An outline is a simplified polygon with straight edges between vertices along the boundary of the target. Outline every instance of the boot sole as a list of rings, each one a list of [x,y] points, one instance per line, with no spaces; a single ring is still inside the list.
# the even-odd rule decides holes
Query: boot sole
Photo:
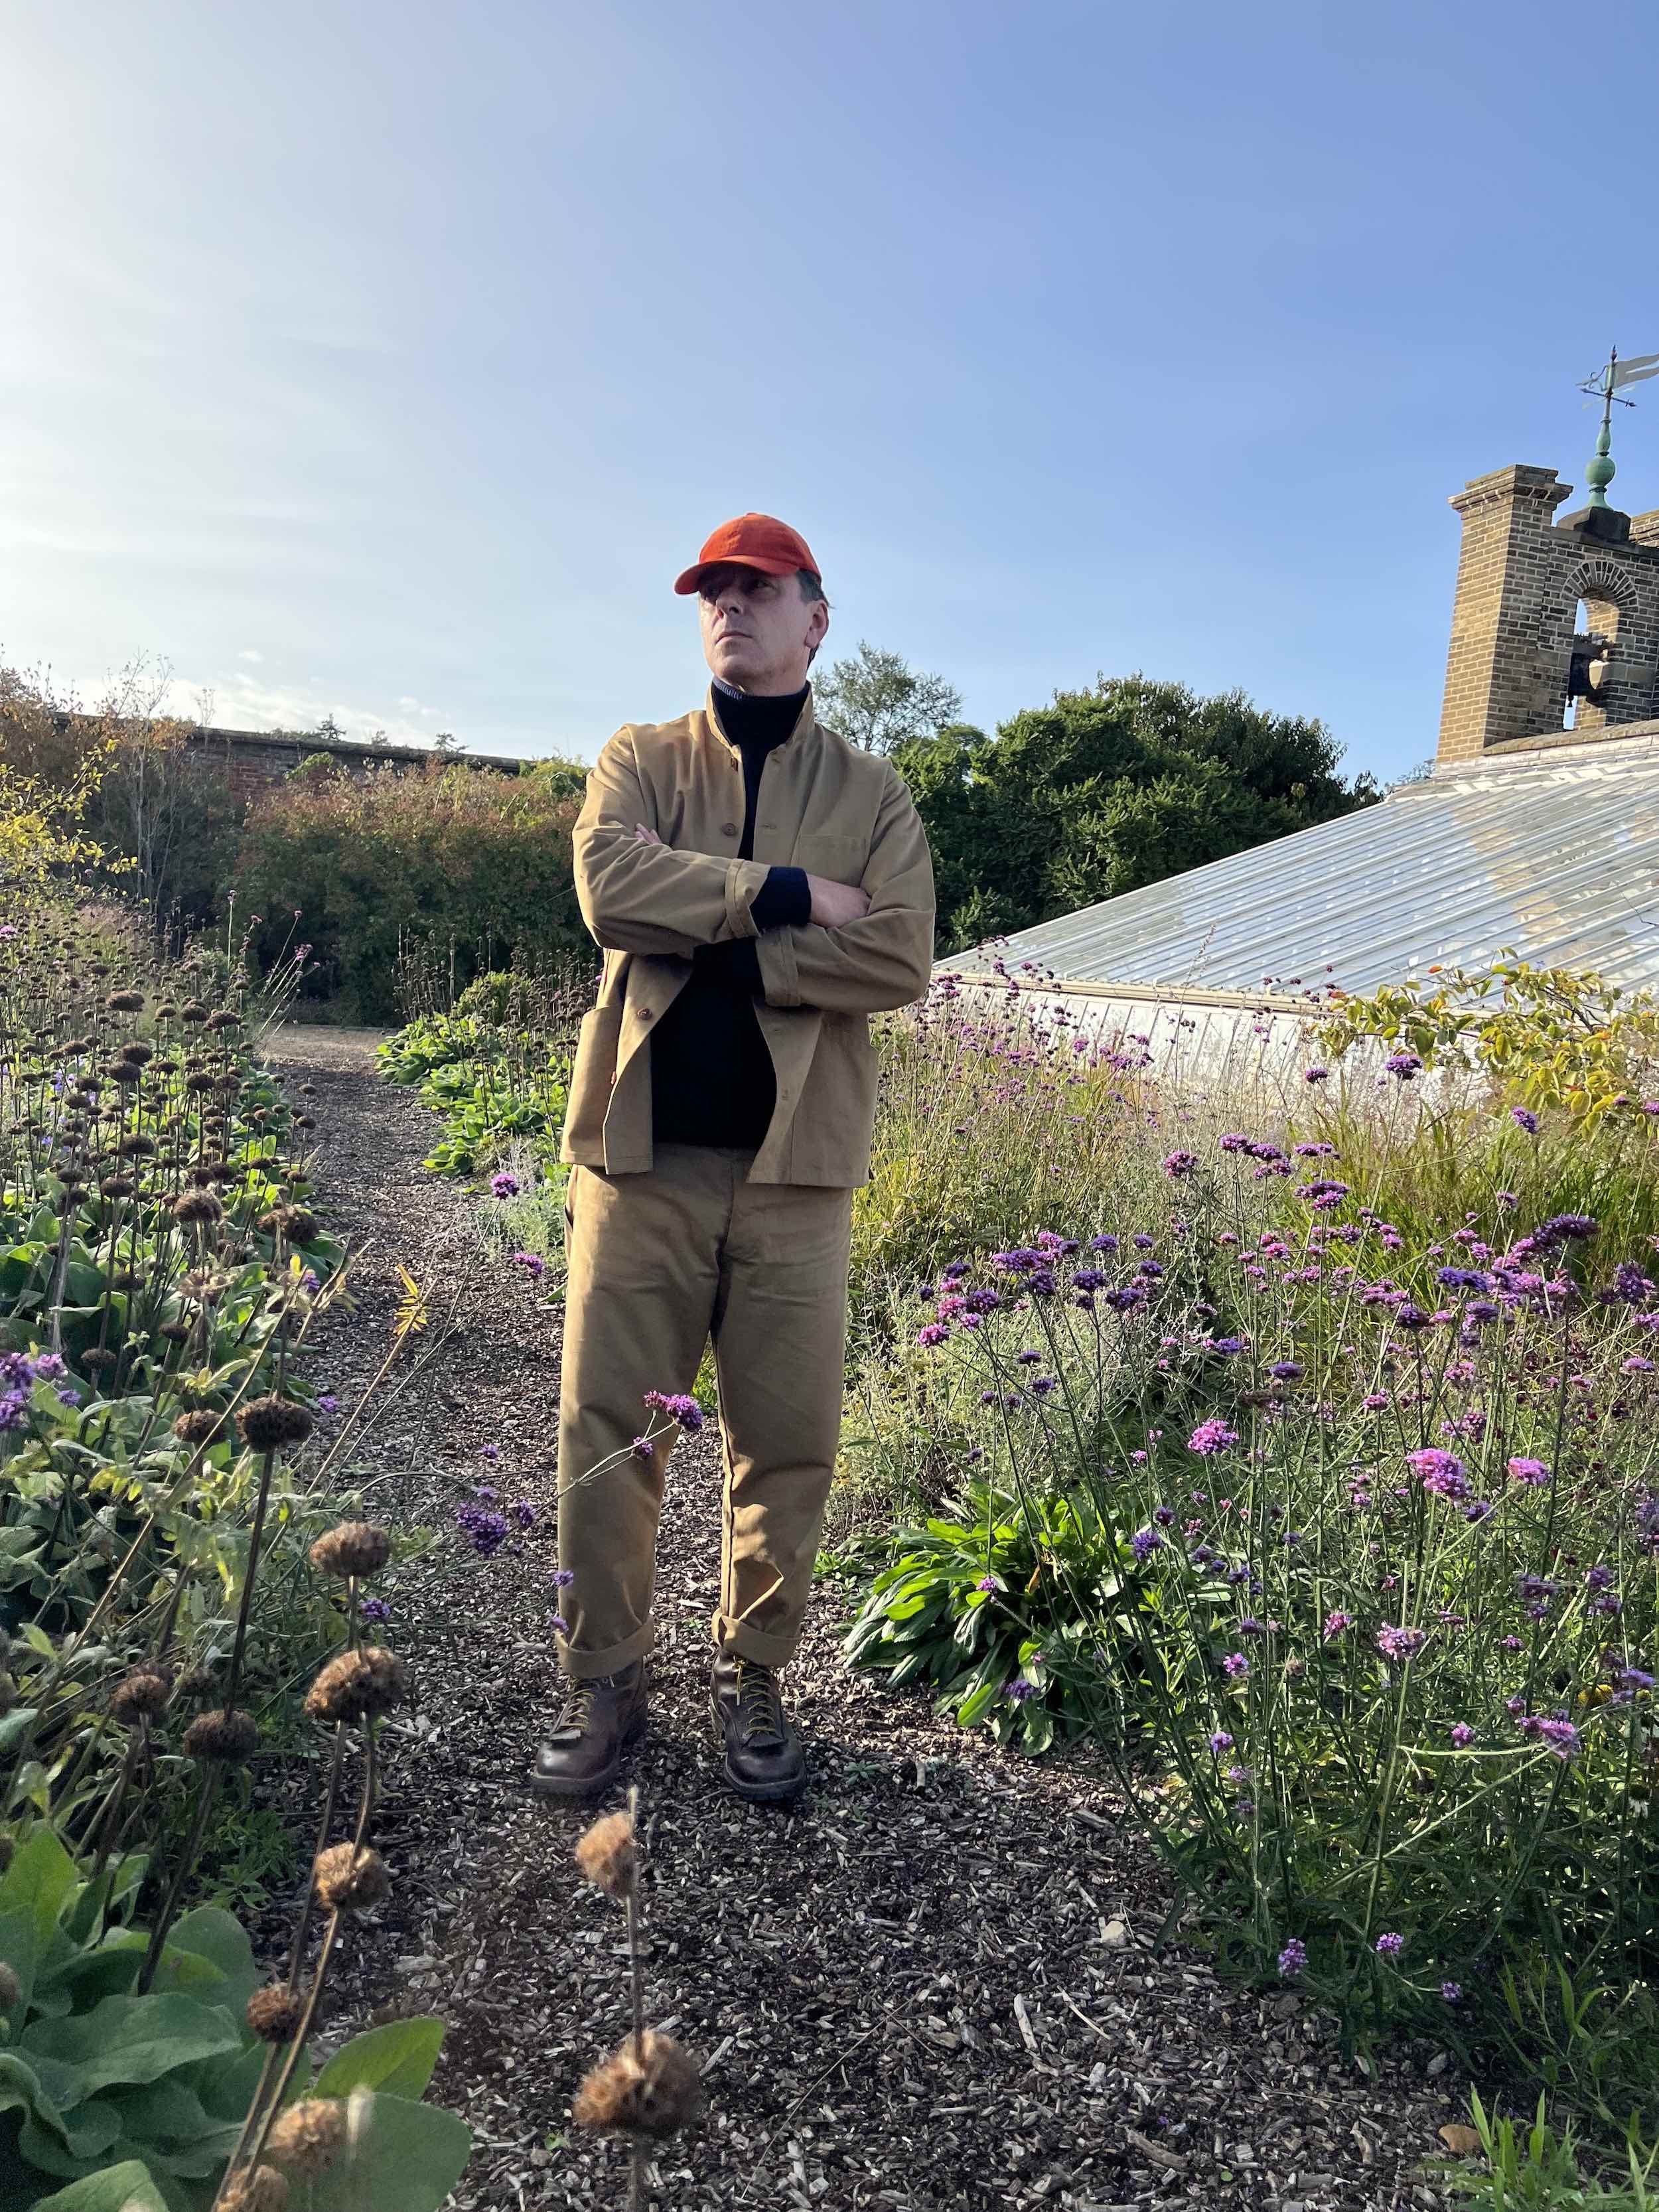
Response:
[[[802,1794],[808,1782],[805,1772],[793,1778],[777,1782],[756,1783],[741,1778],[733,1772],[722,1750],[721,1767],[727,1786],[742,1799],[753,1802],[779,1802],[790,1801]],[[716,1733],[724,1747],[725,1729],[718,1692],[711,1693],[710,1711]]]
[[[607,1766],[591,1777],[567,1779],[545,1777],[532,1771],[528,1783],[532,1794],[549,1798],[580,1799],[601,1795],[618,1778],[623,1761],[623,1754],[639,1741],[646,1731],[647,1717],[643,1711],[620,1736],[616,1754]]]

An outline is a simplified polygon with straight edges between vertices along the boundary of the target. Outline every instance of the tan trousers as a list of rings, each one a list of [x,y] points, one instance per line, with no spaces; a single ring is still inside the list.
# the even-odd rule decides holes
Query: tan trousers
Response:
[[[793,1656],[803,1623],[837,1445],[842,1389],[852,1190],[745,1182],[750,1152],[659,1144],[653,1171],[610,1176],[587,1167],[573,1168],[567,1195],[568,1292],[562,1357],[559,1458],[559,1560],[574,1579],[560,1595],[568,1632],[559,1645],[567,1671],[579,1679],[613,1673],[652,1649],[656,1536],[672,1433],[660,1436],[647,1458],[630,1450],[631,1440],[663,1419],[641,1404],[645,1391],[690,1392],[708,1339],[714,1339],[725,1465],[720,1603],[710,1626],[721,1650],[775,1666]]]

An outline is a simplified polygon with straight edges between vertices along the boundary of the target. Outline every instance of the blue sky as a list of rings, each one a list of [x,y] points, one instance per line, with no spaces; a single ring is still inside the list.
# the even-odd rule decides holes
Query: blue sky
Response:
[[[1646,149],[1659,82],[1659,9],[1615,0],[1589,14],[1534,0],[1148,7],[1054,0],[899,0],[818,6],[325,0],[227,7],[195,0],[0,0],[9,82],[0,271],[0,647],[89,690],[137,653],[166,658],[180,701],[209,689],[220,721],[458,733],[474,750],[592,752],[617,723],[681,712],[702,682],[692,614],[668,586],[715,521],[749,507],[783,514],[814,543],[836,610],[830,655],[866,636],[950,676],[985,726],[1063,688],[1135,668],[1326,718],[1357,767],[1397,774],[1432,750],[1457,546],[1446,496],[1473,474],[1519,459],[1581,484],[1595,423],[1573,388],[1606,354],[1659,348],[1656,202]],[[1659,398],[1620,422],[1615,502],[1659,506]]]

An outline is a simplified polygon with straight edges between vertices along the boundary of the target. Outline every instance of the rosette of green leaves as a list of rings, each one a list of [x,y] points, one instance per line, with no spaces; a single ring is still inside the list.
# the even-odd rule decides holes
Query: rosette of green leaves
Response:
[[[261,1978],[245,1934],[231,1914],[210,1906],[184,1916],[173,1929],[150,1991],[135,1993],[149,1938],[129,1920],[145,1862],[129,1856],[88,1881],[51,1828],[42,1822],[25,1838],[0,1883],[0,1956],[17,1978],[21,1994],[0,2034],[0,2212],[206,2212],[241,2128],[266,2056],[245,2022],[246,2002]],[[354,2099],[349,2160],[312,2185],[314,2212],[435,2212],[459,2176],[470,2151],[470,2130],[455,2115],[421,2104],[444,2033],[437,2019],[410,2019],[371,2031],[350,2042],[315,2075],[302,2064],[292,2094]]]

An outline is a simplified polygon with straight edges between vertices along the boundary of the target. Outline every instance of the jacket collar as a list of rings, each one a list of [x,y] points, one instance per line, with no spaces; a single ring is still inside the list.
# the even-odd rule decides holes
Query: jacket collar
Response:
[[[774,749],[775,753],[783,753],[811,736],[817,727],[815,712],[815,690],[809,683],[806,696],[790,734]],[[740,750],[726,734],[720,724],[716,709],[716,693],[712,681],[705,696],[702,714],[708,732],[736,760],[741,760]]]

